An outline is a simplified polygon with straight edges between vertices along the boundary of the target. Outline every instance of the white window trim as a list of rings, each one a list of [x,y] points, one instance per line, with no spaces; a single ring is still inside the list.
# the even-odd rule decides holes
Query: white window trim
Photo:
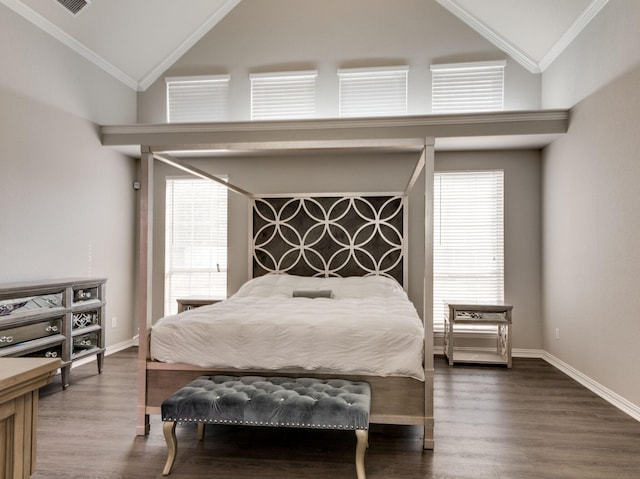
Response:
[[[475,69],[477,70],[491,68],[505,68],[507,63],[506,60],[500,60],[496,61],[474,62],[457,63],[441,64],[432,64],[430,67],[431,71],[470,71]]]
[[[338,69],[338,75],[361,75],[368,76],[369,74],[382,73],[409,72],[409,66],[403,65],[401,66],[373,67],[347,68]]]

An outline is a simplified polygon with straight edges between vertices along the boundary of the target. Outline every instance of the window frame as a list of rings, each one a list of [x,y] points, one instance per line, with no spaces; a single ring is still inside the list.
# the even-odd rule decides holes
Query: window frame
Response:
[[[164,270],[163,282],[164,286],[163,306],[165,315],[177,313],[177,298],[193,296],[210,296],[217,299],[226,298],[228,280],[227,276],[228,266],[228,190],[225,186],[209,180],[187,176],[167,176],[165,181]],[[216,241],[215,246],[205,244],[204,249],[210,249],[204,256],[216,261],[216,268],[211,263],[206,267],[197,266],[176,268],[172,256],[178,248],[173,240],[176,236],[176,222],[171,219],[176,214],[175,183],[180,182],[202,185],[207,185],[211,187],[207,194],[213,201],[224,200],[223,205],[212,205],[211,211],[201,211],[200,214],[212,214],[210,229],[214,227],[213,223],[217,221],[216,228],[222,227],[223,231],[210,232],[199,237],[208,241]],[[176,274],[192,274],[196,273],[213,274],[220,273],[217,279],[222,278],[222,286],[216,289],[211,288],[216,279],[209,276],[208,285],[202,283],[198,288],[192,285],[179,291],[172,287],[172,280]],[[195,252],[198,248],[198,244],[193,244],[185,246]],[[226,181],[227,176],[219,175],[218,177]],[[191,218],[191,226],[195,225],[196,221]],[[196,223],[202,227],[201,222]]]
[[[458,170],[438,171],[434,172],[434,199],[433,276],[433,328],[435,333],[444,333],[444,315],[445,301],[470,304],[486,302],[499,302],[504,301],[505,293],[505,243],[504,239],[505,225],[505,175],[503,169],[488,169],[484,170]],[[446,261],[439,250],[440,239],[442,238],[442,184],[438,185],[442,177],[446,176],[450,178],[467,176],[466,180],[469,181],[481,175],[485,176],[494,175],[489,181],[497,184],[486,186],[486,189],[496,188],[498,197],[491,198],[493,211],[486,215],[496,215],[499,219],[495,217],[493,234],[495,242],[492,246],[495,250],[475,251],[472,256],[477,264],[481,264],[482,260],[486,260],[486,253],[495,254],[496,270],[494,279],[499,285],[492,293],[494,297],[489,297],[490,292],[486,291],[476,293],[483,297],[458,296],[453,293],[441,290],[442,279],[440,270]],[[456,329],[462,332],[494,332],[495,328],[488,326],[466,326]],[[453,229],[458,228],[458,235],[464,226],[461,222],[458,215],[457,220],[450,223]],[[477,209],[481,204],[481,198],[473,198],[473,205]],[[480,245],[487,239],[485,233],[484,237],[479,237],[475,242]],[[458,240],[463,244],[465,239],[460,240],[456,237],[450,243],[458,244]],[[466,206],[462,206],[457,209],[465,215]],[[474,281],[471,274],[466,273],[467,281]],[[474,221],[478,219],[477,212],[473,215]],[[469,203],[472,203],[472,198],[468,198]],[[454,249],[451,245],[449,251]],[[459,188],[465,185],[459,184]],[[450,232],[446,230],[445,235]]]
[[[432,64],[430,68],[432,76],[431,87],[432,92],[431,97],[432,104],[431,111],[435,114],[504,111],[505,68],[507,64],[506,60],[497,61],[439,64]]]
[[[229,93],[230,75],[200,75],[196,76],[165,77],[166,91],[166,118],[168,123],[208,122],[225,121],[229,120]],[[179,97],[172,97],[172,91],[177,92],[181,90]],[[188,110],[194,111],[197,115],[189,118]],[[187,101],[187,96],[192,96],[196,101]],[[181,107],[177,110],[172,107],[172,103]],[[181,119],[171,119],[176,115]],[[207,110],[208,105],[211,109]]]
[[[339,84],[338,109],[340,118],[383,117],[390,116],[406,116],[408,109],[408,80],[409,66],[394,66],[392,67],[358,68],[346,68],[338,70]],[[394,96],[401,97],[401,106],[397,108]],[[388,103],[380,102],[383,97],[391,99]],[[403,83],[403,89],[395,89],[398,83]]]
[[[267,120],[282,120],[315,118],[317,113],[317,80],[318,74],[317,70],[296,71],[263,73],[254,73],[249,75],[250,83],[250,121]],[[297,88],[297,92],[292,89]]]

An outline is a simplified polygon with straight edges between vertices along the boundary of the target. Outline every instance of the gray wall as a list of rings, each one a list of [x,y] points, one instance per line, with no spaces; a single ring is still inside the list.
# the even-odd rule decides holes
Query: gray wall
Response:
[[[513,347],[522,350],[542,350],[542,287],[541,210],[541,160],[539,151],[524,150],[520,151],[450,152],[436,152],[435,171],[449,171],[495,169],[504,169],[505,220],[505,301],[514,306],[513,315]]]
[[[336,117],[338,113],[338,68],[409,65],[409,114],[423,114],[431,111],[431,85],[430,64],[507,59],[505,95],[505,109],[536,109],[540,107],[541,76],[531,74],[435,2],[419,0],[392,2],[381,0],[329,0],[306,2],[294,0],[245,0],[166,72],[164,76],[231,74],[230,97],[231,120],[249,119],[250,99],[249,73],[303,69],[318,69],[318,112],[320,116]],[[508,215],[507,262],[507,298],[517,301],[518,325],[514,346],[523,349],[541,349],[540,244],[540,189],[539,152],[437,154],[437,165],[455,168],[505,167],[507,174]],[[407,179],[410,172],[402,158],[366,157],[345,159],[319,155],[299,156],[195,160],[194,164],[214,173],[229,175],[229,181],[253,192],[343,192],[388,190]],[[242,198],[231,194],[230,219],[229,293],[233,293],[247,278],[247,206]],[[156,163],[156,193],[154,234],[154,319],[162,315],[163,261],[163,192],[159,189],[170,169]],[[161,123],[166,121],[165,77],[138,95],[138,120],[142,123]],[[416,277],[410,281],[410,295],[420,311],[422,307],[421,275],[424,253],[417,245],[423,244],[424,220],[420,217],[410,223],[415,230],[410,234],[411,262]],[[422,203],[421,197],[410,204]]]
[[[531,74],[435,2],[420,0],[348,0],[301,1],[297,0],[244,0],[167,71],[165,76],[216,74],[230,74],[230,120],[248,120],[250,112],[250,73],[318,69],[317,114],[324,117],[338,117],[338,84],[337,69],[343,68],[409,65],[409,114],[423,114],[431,112],[431,64],[507,59],[505,95],[505,108],[514,111],[540,108],[540,75]],[[165,81],[163,76],[138,97],[138,119],[140,123],[161,123],[166,121]]]
[[[552,355],[640,408],[640,383],[637,372],[640,367],[640,321],[637,316],[640,305],[638,286],[640,282],[640,188],[640,138],[637,132],[640,121],[640,53],[637,47],[640,43],[640,3],[629,0],[614,0],[609,3],[594,22],[558,60],[549,73],[549,81],[570,70],[577,91],[562,91],[564,84],[560,82],[547,101],[556,101],[555,95],[564,93],[567,101],[598,80],[608,84],[596,90],[572,108],[569,133],[544,150],[543,190],[544,194],[543,221],[544,348]],[[614,70],[614,80],[608,81],[611,56],[632,58],[635,54],[635,67]],[[590,79],[595,66],[605,70],[594,74],[600,78]],[[556,328],[561,334],[556,340]]]
[[[537,152],[438,153],[437,169],[470,168],[502,164],[507,172],[506,235],[507,299],[516,305],[515,348],[543,348],[573,368],[640,406],[640,386],[635,373],[639,366],[640,322],[633,316],[638,309],[640,202],[638,191],[640,140],[635,131],[640,121],[640,49],[640,1],[612,0],[543,75],[531,75],[512,60],[507,60],[505,104],[507,109],[573,107],[569,133],[543,151],[543,169],[540,173]],[[13,281],[87,274],[109,277],[107,316],[119,316],[120,327],[107,330],[108,345],[132,337],[135,228],[134,164],[128,158],[100,146],[96,124],[166,121],[164,78],[139,94],[130,90],[0,4],[0,103],[0,175],[4,180],[0,195],[0,281]],[[434,2],[419,0],[326,0],[306,3],[298,0],[245,0],[176,63],[165,75],[231,74],[231,119],[247,119],[249,112],[249,73],[313,68],[319,70],[318,112],[324,116],[337,116],[337,68],[406,64],[410,66],[409,114],[430,112],[430,63],[504,59],[505,55]],[[341,159],[312,155],[298,157],[217,159],[206,167],[216,173],[227,173],[231,181],[255,192],[342,191],[389,189],[404,178],[407,158],[354,158],[344,165]],[[231,293],[247,278],[247,201],[232,195],[230,205],[230,236],[233,246],[229,288]],[[155,272],[154,295],[162,302],[161,268]],[[410,232],[412,249],[419,243],[420,232]],[[416,289],[409,291],[414,301],[421,297]],[[416,263],[422,263],[420,253],[412,250]],[[169,172],[164,166],[156,171],[160,177]],[[419,280],[411,279],[411,288],[420,288]],[[156,256],[164,250],[156,243]]]
[[[601,87],[623,75],[640,62],[640,48],[638,48],[638,40],[640,36],[640,3],[636,0],[610,0],[607,4],[563,53],[542,75],[542,108],[570,108],[597,91]]]
[[[130,122],[135,120],[135,93],[5,7],[0,5],[0,62],[3,66],[0,84],[0,177],[3,181],[0,193],[0,283],[81,276],[107,277],[107,347],[133,338],[133,320],[135,245],[135,197],[131,185],[135,172],[135,161],[100,146],[97,122]],[[111,317],[118,317],[118,327],[111,329]]]
[[[435,170],[505,169],[505,267],[506,299],[514,304],[514,348],[536,350],[542,349],[541,274],[541,247],[540,224],[541,220],[540,151],[519,151],[461,152],[436,153]],[[370,192],[401,191],[405,188],[417,158],[416,154],[327,156],[302,154],[255,158],[193,159],[188,162],[213,174],[227,175],[230,182],[253,193],[281,193]],[[248,278],[248,201],[243,197],[230,192],[229,213],[229,294],[235,292]],[[424,270],[424,177],[421,176],[410,197],[409,242],[409,295],[422,315],[422,289]],[[162,317],[164,251],[164,182],[166,176],[183,174],[164,164],[155,162],[154,242],[153,319]]]

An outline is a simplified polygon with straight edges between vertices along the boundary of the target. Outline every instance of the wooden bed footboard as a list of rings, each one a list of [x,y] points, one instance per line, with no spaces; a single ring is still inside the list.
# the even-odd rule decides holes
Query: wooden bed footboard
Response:
[[[143,403],[139,397],[138,418],[138,435],[145,435],[148,431],[148,416],[152,414],[160,414],[160,406],[163,400],[200,375],[221,374],[236,376],[248,375],[331,378],[339,378],[357,381],[365,381],[370,384],[372,393],[370,417],[370,423],[406,425],[418,425],[424,427],[424,449],[433,449],[433,405],[431,401],[431,395],[426,393],[433,387],[433,370],[425,372],[425,382],[405,377],[385,377],[330,374],[315,374],[309,371],[290,371],[282,372],[258,370],[212,370],[184,364],[169,364],[153,361],[146,361],[145,376],[146,389]]]

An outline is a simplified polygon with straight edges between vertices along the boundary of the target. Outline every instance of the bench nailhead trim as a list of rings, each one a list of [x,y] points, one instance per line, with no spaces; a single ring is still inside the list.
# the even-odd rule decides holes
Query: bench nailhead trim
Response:
[[[267,378],[251,376],[240,377],[218,376],[202,376],[183,388],[170,398],[162,405],[163,413],[162,421],[198,423],[295,427],[323,429],[368,430],[368,422],[370,390],[367,383],[360,383],[343,380],[324,380],[305,378],[296,379],[288,378]],[[313,400],[314,408],[319,399],[316,394],[323,394],[328,399],[342,397],[342,405],[351,407],[357,404],[361,406],[361,412],[344,414],[340,416],[347,424],[314,424],[286,421],[287,422],[231,420],[203,417],[199,415],[195,417],[172,418],[172,413],[179,412],[181,402],[191,405],[193,391],[209,394],[209,401],[215,401],[217,410],[210,415],[224,415],[225,406],[220,406],[218,401],[229,392],[245,394],[244,403],[250,402],[252,398],[246,396],[249,389],[261,395],[265,395],[273,400],[274,392],[285,391],[294,391],[301,397]],[[276,398],[282,404],[289,396]],[[195,405],[202,404],[202,399],[193,399]],[[241,402],[237,402],[233,407],[243,406]],[[360,399],[354,399],[353,393],[357,395]],[[241,391],[235,388],[241,386]],[[298,409],[293,404],[293,410]]]
[[[357,427],[353,428],[349,426],[339,425],[325,425],[315,424],[293,423],[280,423],[256,421],[247,421],[208,419],[202,419],[182,418],[178,419],[174,418],[163,418],[164,423],[165,422],[196,423],[232,424],[247,425],[255,425],[281,427],[283,426],[322,429],[346,429],[351,430],[355,429],[362,430],[367,430],[367,427]]]

